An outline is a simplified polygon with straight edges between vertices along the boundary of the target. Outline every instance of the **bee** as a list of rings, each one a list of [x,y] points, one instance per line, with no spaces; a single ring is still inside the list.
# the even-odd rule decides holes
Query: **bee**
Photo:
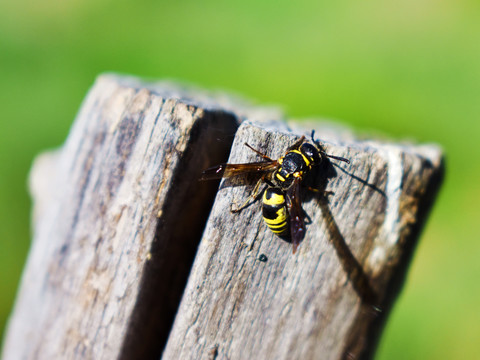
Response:
[[[251,195],[243,205],[230,211],[235,213],[239,212],[256,200],[262,193],[262,213],[264,221],[271,231],[281,237],[291,240],[293,247],[293,253],[295,253],[305,234],[304,214],[301,205],[301,185],[307,174],[326,157],[349,163],[348,159],[327,154],[314,138],[314,130],[311,131],[311,143],[303,136],[291,146],[287,150],[283,156],[275,160],[255,149],[246,142],[245,145],[262,157],[264,161],[240,164],[222,164],[206,169],[202,174],[199,180],[205,180],[225,178],[232,178],[248,174],[257,173],[260,177]]]

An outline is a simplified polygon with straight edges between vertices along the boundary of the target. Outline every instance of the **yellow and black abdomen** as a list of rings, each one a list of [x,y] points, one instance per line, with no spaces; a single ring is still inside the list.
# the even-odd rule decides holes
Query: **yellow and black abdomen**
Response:
[[[285,194],[280,188],[268,187],[264,192],[262,200],[262,208],[263,218],[266,224],[271,230],[271,231],[280,236],[288,234],[289,224],[289,218],[286,203]]]

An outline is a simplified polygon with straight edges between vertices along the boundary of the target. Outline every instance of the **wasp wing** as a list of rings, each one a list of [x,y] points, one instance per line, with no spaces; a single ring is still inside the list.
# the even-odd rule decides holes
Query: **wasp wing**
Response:
[[[301,179],[297,177],[287,192],[287,202],[289,210],[290,218],[290,223],[291,239],[293,247],[293,253],[295,253],[300,243],[303,239],[305,234],[305,226],[302,207],[301,206],[301,193],[300,189]]]
[[[278,167],[278,163],[276,160],[274,161],[256,162],[240,164],[221,164],[207,169],[201,174],[200,180],[209,180],[214,179],[227,178],[253,173],[258,173],[269,172],[274,170]]]

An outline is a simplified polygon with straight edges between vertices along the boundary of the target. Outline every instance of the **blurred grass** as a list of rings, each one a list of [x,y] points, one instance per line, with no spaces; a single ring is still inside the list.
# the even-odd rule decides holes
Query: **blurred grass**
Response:
[[[0,0],[0,279],[0,326],[2,330],[12,305],[30,241],[29,214],[31,204],[26,189],[26,180],[33,157],[45,149],[59,146],[63,141],[87,90],[100,72],[113,71],[153,78],[173,78],[195,83],[208,88],[228,89],[265,103],[281,103],[290,115],[298,118],[314,116],[338,119],[367,133],[371,129],[396,137],[443,144],[448,156],[446,181],[420,243],[405,288],[394,310],[382,339],[377,359],[456,359],[477,357],[480,331],[480,289],[476,283],[480,272],[478,230],[480,188],[478,184],[480,173],[478,140],[480,136],[480,2],[472,0],[409,0],[402,2],[373,0],[368,2],[344,1],[331,2],[297,1],[182,1],[178,2],[93,0],[62,2],[53,0],[8,2]]]

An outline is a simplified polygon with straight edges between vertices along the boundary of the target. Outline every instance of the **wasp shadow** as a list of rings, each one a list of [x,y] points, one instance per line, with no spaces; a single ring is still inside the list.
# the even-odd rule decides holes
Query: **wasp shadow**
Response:
[[[305,201],[309,201],[312,197],[316,199],[320,207],[324,219],[327,226],[328,237],[334,248],[340,261],[342,267],[348,276],[354,289],[363,303],[368,305],[377,306],[377,296],[371,284],[369,279],[362,266],[353,254],[345,240],[338,226],[330,209],[328,197],[334,193],[325,191],[327,182],[338,175],[336,169],[340,169],[343,173],[350,174],[337,164],[333,164],[330,160],[326,159],[317,168],[309,174],[312,178],[307,178],[305,183],[312,191],[306,192]],[[352,176],[377,191],[382,192],[381,190],[359,178],[352,175]]]
[[[349,172],[339,165],[337,164],[331,164],[336,168],[338,169],[345,174],[358,181],[372,190],[378,193],[383,197],[386,197],[385,192],[374,184],[370,183],[367,181],[357,176],[350,172]]]

